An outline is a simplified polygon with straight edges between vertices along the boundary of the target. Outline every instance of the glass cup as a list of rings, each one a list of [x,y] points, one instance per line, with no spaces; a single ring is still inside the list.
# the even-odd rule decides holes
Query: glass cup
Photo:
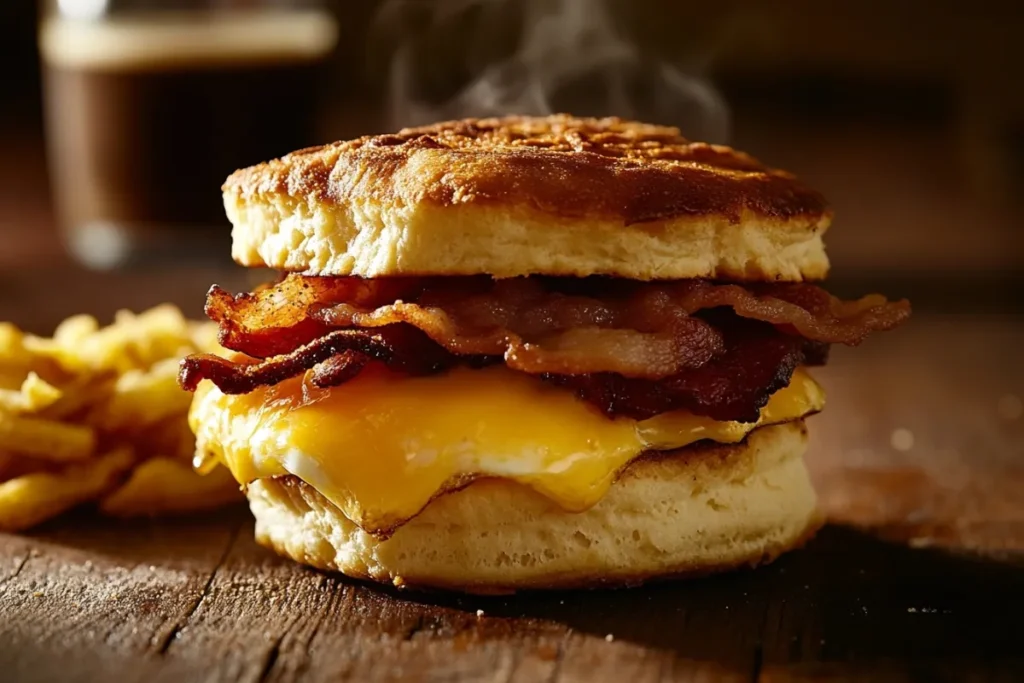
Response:
[[[55,205],[66,248],[81,264],[98,269],[153,262],[228,258],[231,233],[221,204],[220,185],[232,171],[315,143],[318,74],[336,45],[337,27],[334,17],[315,2],[143,0],[51,0],[40,24],[40,49],[43,62],[48,156]]]

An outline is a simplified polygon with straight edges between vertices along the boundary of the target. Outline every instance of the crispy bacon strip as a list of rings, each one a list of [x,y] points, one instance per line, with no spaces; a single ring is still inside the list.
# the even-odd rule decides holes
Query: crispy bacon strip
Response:
[[[310,370],[309,380],[318,386],[333,386],[350,380],[372,359],[413,374],[434,372],[456,364],[482,365],[499,362],[569,388],[610,415],[646,417],[681,407],[722,420],[752,420],[773,392],[786,385],[797,365],[823,361],[829,343],[857,344],[872,332],[892,328],[910,315],[907,301],[891,303],[876,295],[845,303],[811,284],[730,285],[693,280],[664,283],[646,283],[605,278],[521,278],[497,281],[484,277],[358,279],[287,276],[272,286],[234,297],[218,288],[211,289],[206,310],[220,325],[222,345],[253,357],[241,363],[210,356],[193,356],[182,362],[181,385],[192,390],[202,378],[210,378],[226,393],[244,393]]]
[[[371,359],[367,356],[351,350],[347,350],[314,366],[310,375],[310,380],[313,385],[323,388],[340,385],[356,377]]]
[[[277,284],[253,295],[232,296],[216,288],[211,290],[206,311],[221,326],[221,344],[256,358],[285,353],[336,328],[373,327],[401,322],[413,324],[451,352],[462,355],[504,355],[511,366],[527,372],[576,372],[612,371],[635,377],[664,377],[687,367],[698,367],[721,350],[721,339],[694,315],[709,308],[728,307],[743,317],[769,322],[783,332],[826,343],[857,344],[872,332],[893,328],[909,315],[909,304],[873,295],[845,303],[812,284],[764,284],[745,286],[690,280],[666,283],[646,283],[599,278],[523,278],[495,281],[485,277],[360,279],[288,276]]]
[[[427,307],[399,302],[364,313],[347,304],[341,304],[313,313],[316,319],[333,328],[370,328],[401,323],[413,325],[451,353],[459,355],[502,356],[509,368],[534,374],[547,373],[568,373],[615,372],[628,376],[657,378],[667,376],[686,368],[698,368],[723,350],[721,337],[711,325],[696,317],[681,316],[653,333],[627,328],[604,328],[594,325],[555,328],[553,332],[525,337],[505,327],[467,324],[464,309],[453,309],[450,315],[443,307]]]
[[[568,388],[610,416],[625,415],[641,419],[681,407],[720,420],[754,421],[771,394],[787,384],[796,366],[822,360],[820,348],[797,337],[775,334],[766,324],[734,318],[721,323],[726,332],[726,351],[701,367],[688,369],[662,380],[628,378],[612,373],[569,375],[546,373],[539,376],[545,380]],[[336,386],[354,378],[371,359],[412,374],[427,374],[461,363],[478,366],[502,360],[494,356],[458,356],[448,353],[414,327],[400,324],[374,330],[337,330],[288,354],[256,362],[232,361],[212,355],[195,355],[182,361],[181,384],[192,391],[201,379],[210,379],[226,394],[246,393],[263,384],[273,384],[311,369],[309,381],[320,387]]]
[[[417,280],[398,278],[379,280],[365,280],[358,278],[317,278],[289,275],[274,284],[262,287],[253,292],[233,295],[215,285],[208,291],[205,312],[208,318],[219,324],[219,342],[226,348],[239,351],[255,358],[262,358],[289,353],[327,333],[331,328],[309,315],[316,307],[325,302],[348,301],[361,306],[377,306],[391,302],[418,284]]]
[[[779,283],[742,286],[731,284],[714,284],[700,279],[672,284],[675,301],[689,313],[716,307],[729,307],[742,317],[769,322],[790,333],[799,335],[807,339],[827,343],[858,344],[873,332],[891,329],[907,318],[910,312],[909,302],[903,300],[889,303],[882,295],[871,294],[854,301],[841,301],[820,287],[805,283]]]
[[[699,368],[687,370],[670,377],[659,380],[629,378],[609,373],[585,375],[543,375],[546,380],[573,390],[579,397],[596,406],[608,416],[624,415],[638,419],[645,419],[671,410],[686,409],[694,413],[725,421],[755,422],[771,394],[788,385],[795,369],[800,365],[820,364],[824,359],[822,350],[814,343],[809,343],[797,337],[772,334],[763,330],[750,332],[750,326],[733,330],[727,337],[727,349],[722,356]]]
[[[256,362],[234,361],[211,354],[193,354],[181,360],[178,383],[186,390],[193,391],[203,379],[209,379],[223,392],[229,394],[245,394],[262,385],[273,385],[313,368],[313,382],[323,386],[332,386],[347,381],[356,375],[369,360],[378,360],[409,374],[431,374],[459,361],[441,350],[414,327],[408,326],[394,326],[371,332],[364,330],[336,330],[288,353]]]

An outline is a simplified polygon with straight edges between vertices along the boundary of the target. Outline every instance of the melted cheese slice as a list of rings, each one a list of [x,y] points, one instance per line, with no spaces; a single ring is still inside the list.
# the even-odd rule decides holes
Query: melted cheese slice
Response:
[[[366,531],[388,531],[417,514],[434,496],[475,476],[507,477],[535,489],[569,511],[582,511],[595,504],[605,494],[621,468],[644,451],[676,449],[704,439],[727,443],[739,442],[757,426],[793,420],[823,408],[824,391],[804,370],[797,370],[790,385],[772,396],[756,423],[721,422],[678,410],[641,421],[627,418],[610,419],[569,392],[499,365],[480,370],[460,369],[429,377],[407,377],[379,367],[368,368],[343,386],[321,390],[294,379],[244,395],[225,395],[206,381],[197,392],[189,417],[197,438],[197,468],[223,461],[242,484],[266,477],[293,474],[310,484]]]

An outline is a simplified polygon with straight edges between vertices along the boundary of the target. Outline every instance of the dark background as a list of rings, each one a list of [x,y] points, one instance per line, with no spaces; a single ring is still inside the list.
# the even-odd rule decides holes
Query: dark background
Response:
[[[616,26],[643,54],[707,74],[723,95],[731,112],[729,142],[772,165],[788,168],[825,193],[836,209],[836,221],[827,236],[836,288],[853,290],[865,283],[945,308],[1001,308],[1018,303],[1024,260],[1021,214],[1024,180],[1024,65],[1020,44],[1024,29],[1024,4],[983,0],[936,3],[923,0],[818,2],[807,0],[779,3],[724,1],[712,3],[614,0],[608,3]],[[392,125],[384,106],[389,62],[398,34],[420,46],[416,86],[424,100],[442,102],[472,77],[475,65],[509,56],[521,38],[521,18],[512,2],[505,21],[490,20],[485,36],[473,12],[438,22],[438,2],[405,2],[401,33],[396,19],[379,20],[380,3],[334,1],[342,33],[325,88],[330,105],[323,113],[322,138],[326,140],[385,130]],[[0,270],[35,268],[64,261],[49,205],[42,137],[40,80],[36,42],[37,8],[34,2],[11,0],[0,4],[0,39],[4,68],[0,88]],[[268,98],[267,106],[289,106],[287,97]],[[474,44],[479,58],[465,57]]]
[[[95,680],[238,679],[392,680],[403,674],[437,679],[664,680],[851,681],[1022,680],[1019,609],[1024,593],[1024,363],[1024,242],[1021,217],[1024,192],[1024,2],[969,1],[695,2],[610,0],[616,24],[641,52],[710,76],[731,110],[730,142],[771,164],[789,169],[826,194],[837,213],[827,240],[833,267],[828,289],[849,296],[874,291],[911,298],[915,311],[909,323],[853,349],[838,348],[818,375],[829,394],[829,407],[812,421],[808,462],[829,526],[807,548],[758,571],[640,590],[432,604],[307,572],[255,546],[247,518],[210,516],[119,525],[86,517],[59,521],[31,536],[1,535],[0,605],[0,668],[14,678]],[[158,269],[90,273],[72,265],[63,251],[53,216],[44,150],[34,2],[0,0],[0,318],[43,333],[66,315],[86,311],[108,321],[114,310],[174,301],[196,317],[212,281],[238,292],[262,275],[180,262]],[[396,24],[370,26],[380,3],[336,0],[342,36],[323,90],[330,103],[320,118],[324,141],[393,127],[385,98]],[[483,67],[516,51],[522,32],[515,6],[492,15],[482,35],[471,11],[438,22],[436,2],[411,2],[405,39],[416,45],[415,90],[424,103],[443,104]],[[265,107],[291,107],[286,88],[269,82]]]

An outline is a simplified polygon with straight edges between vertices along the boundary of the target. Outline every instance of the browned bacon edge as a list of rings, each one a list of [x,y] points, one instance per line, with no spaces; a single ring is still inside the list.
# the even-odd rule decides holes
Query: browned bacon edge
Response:
[[[276,384],[311,369],[315,370],[312,380],[318,386],[335,386],[351,379],[371,360],[377,360],[410,374],[428,374],[439,371],[457,362],[456,358],[442,351],[418,330],[409,326],[390,326],[370,332],[366,330],[335,330],[300,347],[291,352],[257,362],[238,362],[208,353],[191,355],[180,361],[179,384],[188,391],[194,391],[202,379],[209,379],[226,394],[247,394],[260,386]]]
[[[232,361],[211,355],[190,356],[181,363],[180,383],[192,391],[202,379],[211,379],[224,393],[245,393],[311,370],[307,380],[318,386],[335,386],[355,377],[371,359],[410,374],[428,374],[457,364],[482,365],[500,362],[571,390],[606,414],[644,418],[681,407],[718,420],[754,421],[771,394],[787,385],[797,365],[824,363],[829,343],[857,344],[872,331],[892,328],[910,315],[907,301],[891,303],[876,295],[843,303],[815,285],[733,285],[694,281],[654,284],[585,279],[564,281],[543,278],[496,282],[483,278],[408,278],[377,281],[354,278],[314,278],[290,275],[271,287],[234,297],[215,286],[208,297],[207,314],[219,323],[223,345],[251,356],[268,356]]]
[[[586,327],[651,334],[694,324],[690,316],[704,309],[731,307],[738,316],[771,323],[784,332],[827,343],[857,344],[872,332],[891,329],[907,318],[911,310],[907,301],[890,302],[875,294],[853,301],[840,301],[815,284],[801,283],[722,284],[701,280],[649,283],[601,278],[519,278],[495,281],[483,276],[363,279],[352,277],[313,277],[290,274],[275,284],[251,294],[231,295],[215,286],[208,295],[206,313],[219,324],[221,345],[256,358],[285,354],[335,328],[370,327],[401,322],[414,324],[452,352],[460,355],[505,353],[508,347],[527,343],[551,346],[565,335]]]
[[[755,421],[771,394],[788,384],[796,366],[823,363],[828,345],[807,342],[798,337],[773,334],[770,327],[760,322],[739,320],[726,327],[726,351],[710,363],[658,380],[628,378],[612,373],[575,375],[539,374],[543,380],[569,389],[611,417],[622,415],[640,419],[681,408],[718,420]],[[225,394],[242,394],[310,370],[309,381],[319,387],[337,386],[355,377],[370,359],[411,374],[429,374],[461,363],[476,367],[501,362],[501,357],[459,357],[444,351],[412,326],[395,325],[372,332],[365,330],[336,330],[287,354],[254,363],[235,362],[210,354],[192,355],[182,361],[180,380],[183,387],[192,391],[202,379],[211,379]]]

